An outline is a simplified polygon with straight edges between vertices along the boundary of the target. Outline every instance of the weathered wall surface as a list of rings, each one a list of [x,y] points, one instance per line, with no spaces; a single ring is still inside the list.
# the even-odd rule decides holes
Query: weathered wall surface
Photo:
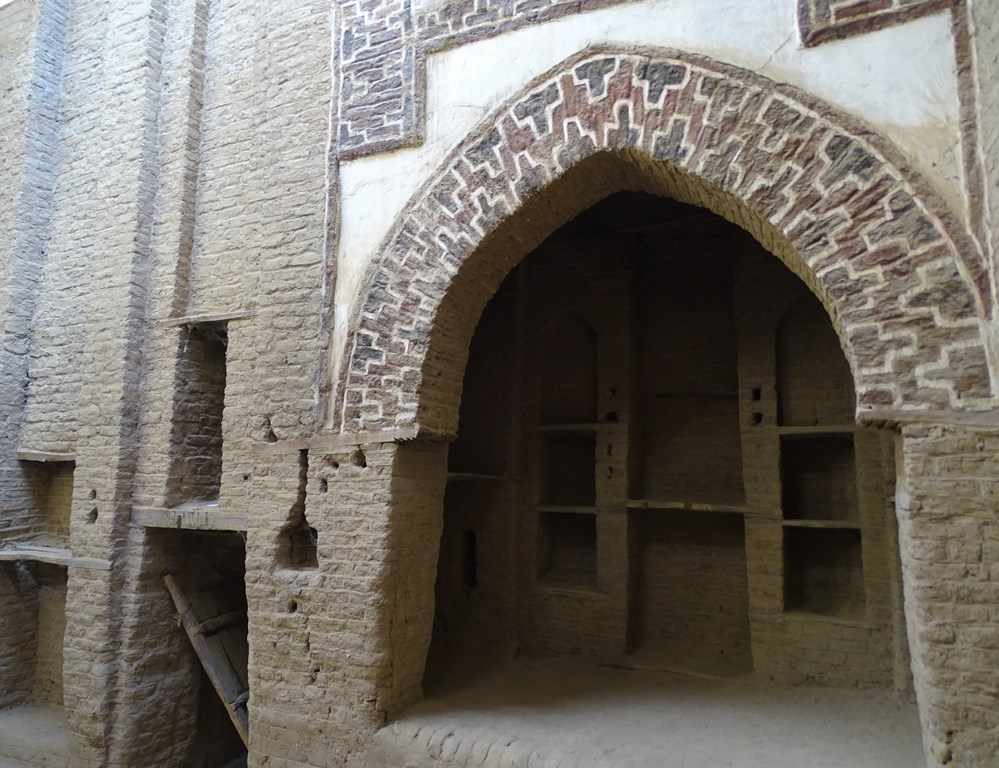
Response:
[[[181,0],[14,0],[0,5],[0,409],[0,536],[49,533],[77,559],[35,581],[25,566],[2,564],[0,648],[0,704],[64,700],[76,738],[125,765],[188,766],[195,740],[193,664],[160,585],[167,570],[207,567],[176,541],[130,524],[133,507],[148,507],[163,525],[213,524],[245,531],[250,630],[251,766],[337,766],[362,753],[370,733],[420,694],[443,506],[446,444],[323,434],[340,381],[361,371],[371,377],[375,401],[419,389],[419,408],[437,408],[456,421],[464,356],[480,308],[521,252],[482,251],[492,263],[463,288],[436,365],[443,384],[397,365],[401,354],[426,355],[425,329],[401,323],[384,362],[344,355],[352,319],[369,310],[390,325],[396,307],[434,319],[465,242],[453,241],[439,258],[401,260],[392,279],[360,287],[402,214],[418,210],[428,253],[480,207],[498,223],[503,198],[537,193],[544,168],[562,163],[531,152],[583,152],[582,112],[542,141],[529,132],[549,117],[523,90],[530,80],[593,44],[670,47],[805,93],[836,109],[893,143],[906,168],[924,176],[959,243],[946,270],[903,273],[864,263],[859,224],[842,227],[857,262],[812,264],[814,283],[846,297],[857,285],[895,285],[890,331],[872,345],[904,359],[913,327],[938,357],[905,359],[889,376],[874,354],[856,365],[883,395],[903,380],[942,411],[969,401],[980,411],[994,404],[981,360],[978,307],[965,288],[987,279],[973,270],[979,256],[953,225],[974,213],[964,187],[955,40],[949,16],[937,0],[880,2],[665,0],[516,3]],[[991,571],[999,557],[988,545],[995,440],[984,434],[913,426],[902,441],[906,481],[900,499],[908,608],[928,749],[961,765],[980,765],[997,742],[990,674]],[[980,162],[987,180],[987,243],[995,253],[999,214],[996,10],[990,2],[971,3]],[[484,182],[473,203],[442,193],[436,214],[409,202],[460,146]],[[216,333],[209,387],[217,400],[225,374],[221,467],[217,440],[186,440],[201,422],[218,432],[218,407],[200,414],[192,334]],[[519,94],[526,100],[513,150],[465,146],[483,119]],[[862,198],[865,154],[838,154],[833,141],[802,151]],[[545,202],[551,222],[621,186],[621,174],[603,168],[598,186]],[[56,479],[15,459],[17,449],[61,455]],[[854,304],[851,346],[878,335],[866,310]],[[287,558],[293,531],[303,533],[312,558]],[[196,494],[183,491],[191,466],[211,477]],[[348,399],[361,424],[381,425],[376,412]],[[846,640],[881,653],[883,641],[860,632]],[[743,152],[738,163],[779,143],[757,130],[761,145]],[[747,547],[774,548],[774,541],[747,529]],[[505,244],[521,248],[541,230],[511,236]],[[198,506],[195,524],[174,507],[184,501]],[[887,621],[891,596],[878,592],[876,608]],[[607,135],[628,128],[606,113]],[[952,317],[937,305],[964,296]],[[814,648],[815,669],[827,662],[827,648]],[[180,702],[163,712],[160,691]],[[423,297],[398,286],[433,287]],[[578,89],[600,87],[596,74]]]
[[[2,320],[3,342],[0,348],[0,440],[3,447],[0,457],[0,494],[6,499],[0,532],[25,525],[29,502],[23,476],[14,456],[17,449],[22,414],[30,321],[37,288],[37,253],[22,253],[23,244],[18,239],[25,144],[28,136],[29,107],[37,22],[37,8],[26,0],[0,7],[0,82],[5,83],[0,95],[0,186],[4,191],[0,204],[0,316]]]
[[[299,3],[293,9],[264,2],[250,4],[220,0],[213,5],[209,25],[195,234],[185,314],[255,311],[258,317],[252,328],[260,402],[251,415],[258,419],[268,418],[280,438],[311,432],[316,404],[317,364],[315,348],[323,345],[319,323],[326,277],[328,162],[331,88],[329,3],[320,2]]]
[[[44,25],[61,24],[62,46],[39,50],[39,61],[46,61],[49,56],[63,56],[52,63],[61,77],[48,84],[47,95],[60,98],[58,120],[59,142],[52,142],[41,155],[50,167],[46,202],[42,208],[49,218],[41,263],[40,290],[32,330],[29,379],[21,442],[26,449],[45,451],[70,452],[74,451],[81,400],[81,361],[88,302],[91,252],[107,244],[96,242],[92,226],[97,195],[97,179],[107,161],[93,151],[92,136],[101,107],[99,99],[103,77],[103,60],[93,54],[100,50],[103,33],[102,12],[80,12],[67,3],[42,3]]]
[[[996,581],[999,541],[994,512],[999,488],[999,437],[995,432],[948,427],[911,427],[902,431],[898,507],[908,630],[914,653],[913,672],[923,720],[923,736],[929,754],[941,764],[982,767],[993,761],[999,731],[994,680],[994,661],[999,638],[995,617],[999,586]]]
[[[54,495],[47,473],[17,460],[28,376],[31,326],[38,298],[45,244],[50,230],[51,200],[60,132],[60,83],[66,15],[65,4],[57,1],[37,3],[18,0],[0,7],[0,174],[0,337],[0,535],[2,543],[47,532],[66,536],[63,522],[45,516],[54,496],[65,496],[65,484],[59,484]],[[38,583],[25,564],[5,563],[0,578],[0,590],[11,613],[0,624],[0,697],[5,704],[23,701],[32,691],[30,680],[36,658],[44,658],[42,674],[50,683],[33,687],[47,702],[62,692],[53,675],[61,661],[61,635],[54,628],[60,623],[53,590],[39,590]],[[63,518],[67,504],[58,504],[57,518]]]
[[[35,29],[37,22],[37,8],[33,2],[22,1],[0,7],[0,81],[5,84],[0,96],[0,174],[5,192],[0,205],[0,241],[3,245],[2,259],[0,259],[0,279],[6,290],[10,277],[13,260],[19,198],[16,192],[20,186],[23,167],[23,147],[27,130],[28,96],[34,60]],[[5,289],[2,308],[5,316],[9,297]]]

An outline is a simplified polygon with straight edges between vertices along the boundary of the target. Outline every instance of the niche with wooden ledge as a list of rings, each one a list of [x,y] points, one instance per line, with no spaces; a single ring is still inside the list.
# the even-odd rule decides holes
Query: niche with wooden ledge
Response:
[[[784,573],[784,611],[862,621],[866,615],[862,520],[859,504],[855,439],[860,430],[853,424],[854,395],[852,377],[834,331],[821,304],[809,293],[785,315],[778,327],[777,339],[779,444]]]
[[[0,666],[0,706],[24,706],[61,710],[63,706],[63,652],[66,627],[68,565],[110,567],[108,563],[73,557],[69,545],[69,536],[75,464],[71,455],[19,451],[25,493],[4,500],[11,505],[10,527],[4,532],[9,536],[0,548],[0,591],[6,593],[7,619],[0,635],[5,657]]]
[[[223,422],[226,382],[226,358],[228,343],[228,326],[225,321],[194,323],[181,330],[174,390],[169,469],[166,504],[167,508],[184,507],[193,508],[214,506],[218,504],[222,478],[223,445]]]

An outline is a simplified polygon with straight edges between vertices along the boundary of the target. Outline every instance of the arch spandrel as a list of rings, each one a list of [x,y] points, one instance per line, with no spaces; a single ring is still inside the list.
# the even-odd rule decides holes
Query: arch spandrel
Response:
[[[933,193],[892,148],[854,120],[790,88],[741,69],[675,51],[584,51],[527,86],[462,143],[408,206],[366,274],[352,323],[337,412],[341,430],[416,427],[445,436],[455,431],[467,347],[480,312],[509,270],[550,232],[609,193],[626,189],[646,191],[706,207],[747,230],[809,285],[829,311],[854,374],[859,412],[917,409],[984,409],[991,405],[990,377],[980,321],[990,314],[985,261]]]

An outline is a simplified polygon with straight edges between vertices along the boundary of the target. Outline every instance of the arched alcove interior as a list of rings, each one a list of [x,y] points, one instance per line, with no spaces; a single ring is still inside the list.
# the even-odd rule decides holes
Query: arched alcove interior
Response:
[[[512,269],[482,314],[469,347],[457,436],[451,448],[436,588],[436,614],[424,685],[432,693],[514,657],[575,657],[599,663],[729,677],[754,676],[783,683],[891,687],[908,660],[900,655],[897,544],[892,522],[893,461],[890,433],[855,425],[853,379],[828,314],[806,285],[746,232],[704,208],[646,192],[624,191],[599,200],[542,241]]]

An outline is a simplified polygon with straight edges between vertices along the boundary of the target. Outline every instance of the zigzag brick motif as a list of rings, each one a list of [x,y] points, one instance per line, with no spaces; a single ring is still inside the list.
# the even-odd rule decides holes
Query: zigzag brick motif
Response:
[[[341,131],[339,138],[340,156],[346,159],[418,144],[422,141],[425,109],[424,62],[429,53],[493,36],[524,26],[623,3],[629,0],[458,0],[424,12],[414,12],[410,3],[394,0],[344,0],[341,4],[339,47],[343,82],[340,95]]]
[[[890,150],[844,116],[810,101],[799,92],[742,70],[682,54],[593,51],[579,55],[529,86],[455,151],[437,176],[417,194],[366,275],[364,298],[354,318],[349,366],[344,373],[343,428],[353,430],[415,425],[448,435],[454,430],[467,344],[482,306],[523,253],[510,254],[506,263],[473,258],[477,248],[503,221],[527,206],[536,192],[598,156],[615,155],[626,183],[707,206],[750,230],[815,290],[833,317],[853,368],[860,411],[895,409],[974,409],[988,406],[990,381],[978,320],[983,310],[985,267],[935,198]]]
[[[521,27],[628,2],[624,0],[453,0],[433,9],[414,13],[411,4],[396,0],[342,0],[339,51],[342,84],[340,97],[341,129],[339,144],[341,157],[346,159],[418,144],[423,140],[425,105],[425,58],[430,53],[508,32]],[[798,0],[798,23],[802,42],[807,46],[866,33],[951,8],[955,0]]]
[[[418,141],[422,135],[422,102],[417,98],[415,50],[410,34],[412,22],[409,4],[398,0],[376,0],[372,2],[356,0],[341,4],[341,29],[339,50],[341,75],[340,110],[341,114],[339,144],[341,156],[345,158],[391,149]]]
[[[954,5],[954,0],[798,0],[798,20],[802,41],[807,47],[828,41],[857,35],[897,24],[932,13],[948,9]]]

